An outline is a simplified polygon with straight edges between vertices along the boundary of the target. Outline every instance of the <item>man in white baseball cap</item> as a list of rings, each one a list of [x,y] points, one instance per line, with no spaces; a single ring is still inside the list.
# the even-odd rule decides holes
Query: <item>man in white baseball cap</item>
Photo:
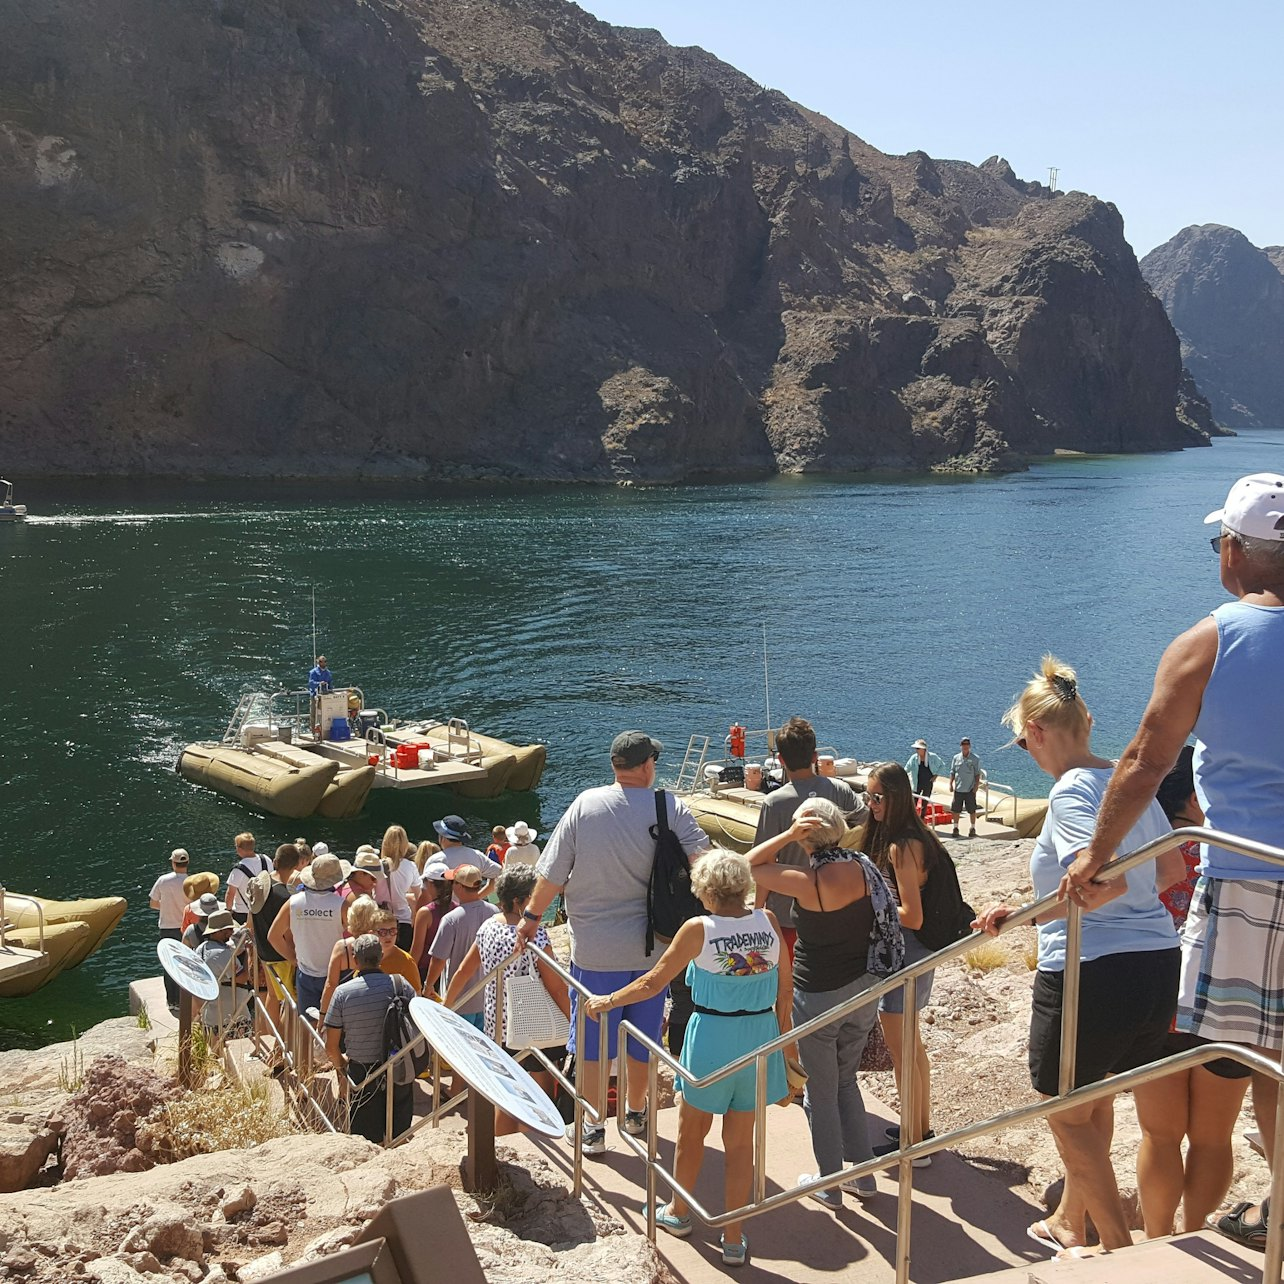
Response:
[[[1236,600],[1222,605],[1170,644],[1158,666],[1153,692],[1136,734],[1121,758],[1101,806],[1095,832],[1062,881],[1062,895],[1072,895],[1109,860],[1151,799],[1192,732],[1195,737],[1194,784],[1208,827],[1277,847],[1284,841],[1284,723],[1279,707],[1284,661],[1284,473],[1257,473],[1237,480],[1222,507],[1209,514],[1204,523],[1221,525],[1211,543],[1218,554],[1221,584]],[[1279,1061],[1284,1043],[1284,977],[1278,964],[1284,947],[1284,866],[1203,844],[1197,888],[1183,934],[1177,1029],[1195,1042],[1220,1041],[1246,1045]],[[1254,1106],[1268,1161],[1278,1164],[1276,1122],[1277,1083],[1263,1074],[1252,1074]],[[1266,1207],[1241,1203],[1217,1221],[1218,1230],[1241,1242],[1260,1247],[1269,1214]],[[1230,1130],[1244,1083],[1200,1068],[1195,1071]]]

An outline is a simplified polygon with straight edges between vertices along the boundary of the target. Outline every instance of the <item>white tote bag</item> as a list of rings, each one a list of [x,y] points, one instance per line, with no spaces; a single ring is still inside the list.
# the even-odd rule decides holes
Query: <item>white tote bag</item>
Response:
[[[569,1021],[550,995],[533,965],[529,972],[506,978],[504,986],[504,1018],[503,1045],[513,1049],[560,1047],[567,1043],[570,1032]]]

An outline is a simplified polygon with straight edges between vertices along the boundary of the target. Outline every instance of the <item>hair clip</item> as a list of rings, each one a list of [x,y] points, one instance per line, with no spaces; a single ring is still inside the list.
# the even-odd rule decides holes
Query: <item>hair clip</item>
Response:
[[[1077,695],[1077,684],[1074,679],[1058,674],[1052,676],[1051,683],[1055,692],[1060,700],[1067,702],[1073,702]]]

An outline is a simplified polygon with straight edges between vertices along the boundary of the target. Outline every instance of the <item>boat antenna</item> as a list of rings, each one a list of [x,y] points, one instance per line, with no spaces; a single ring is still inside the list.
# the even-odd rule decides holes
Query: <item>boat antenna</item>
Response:
[[[313,584],[311,590],[312,618],[312,661],[315,665],[317,654],[317,638],[316,615],[315,584]]]
[[[770,709],[769,678],[767,648],[767,627],[764,621],[762,626],[763,640],[764,686],[765,705],[769,746],[774,754],[774,739],[772,733],[772,725]]]

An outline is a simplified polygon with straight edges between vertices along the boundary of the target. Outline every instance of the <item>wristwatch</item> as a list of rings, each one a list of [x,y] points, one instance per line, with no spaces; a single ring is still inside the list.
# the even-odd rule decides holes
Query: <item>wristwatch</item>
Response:
[[[539,923],[542,917],[538,914],[534,913],[528,909],[524,909],[522,915],[523,919],[532,922]]]

